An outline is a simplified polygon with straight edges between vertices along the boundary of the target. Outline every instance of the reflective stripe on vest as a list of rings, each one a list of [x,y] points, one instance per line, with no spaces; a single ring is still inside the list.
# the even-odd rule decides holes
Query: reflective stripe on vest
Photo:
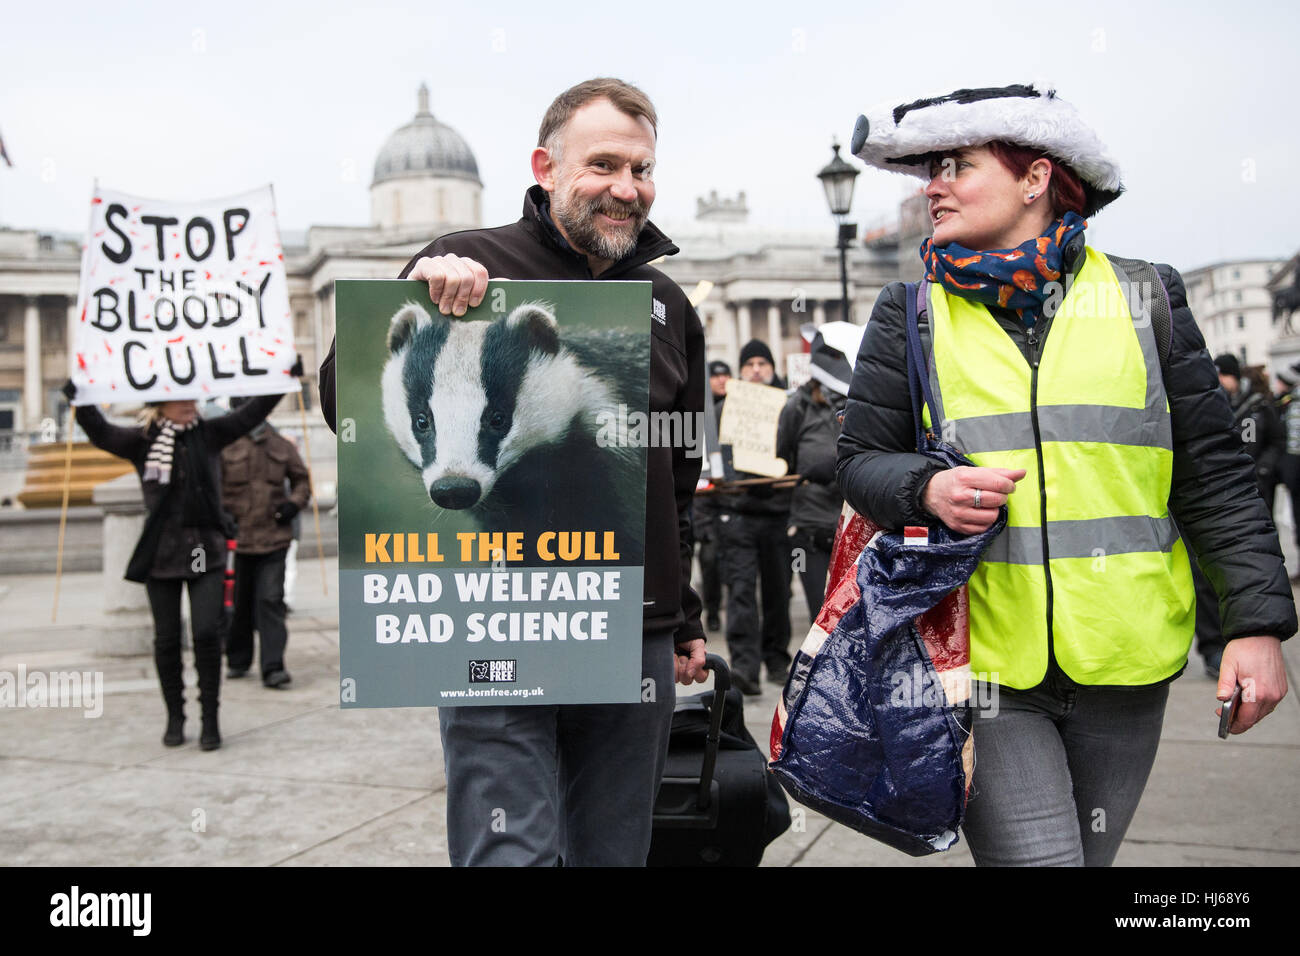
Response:
[[[1194,629],[1194,596],[1187,553],[1167,509],[1172,470],[1172,433],[1155,337],[1143,297],[1125,295],[1131,284],[1100,252],[1087,248],[1085,260],[1055,316],[1040,358],[1036,384],[1031,364],[984,306],[946,293],[937,283],[929,286],[930,376],[943,437],[978,465],[1027,470],[1008,501],[1009,526],[991,545],[970,583],[971,667],[1003,685],[1022,689],[1038,685],[1047,670],[1049,645],[1064,673],[1082,685],[1141,685],[1168,678],[1183,666]]]

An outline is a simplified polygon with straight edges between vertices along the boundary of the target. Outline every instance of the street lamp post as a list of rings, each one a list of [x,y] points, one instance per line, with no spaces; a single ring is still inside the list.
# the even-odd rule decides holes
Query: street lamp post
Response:
[[[851,321],[847,284],[847,252],[856,237],[856,224],[846,222],[851,207],[855,181],[859,171],[840,157],[838,142],[832,142],[833,157],[830,163],[817,174],[823,185],[831,212],[838,224],[837,247],[839,251],[842,295],[842,313],[845,321]]]

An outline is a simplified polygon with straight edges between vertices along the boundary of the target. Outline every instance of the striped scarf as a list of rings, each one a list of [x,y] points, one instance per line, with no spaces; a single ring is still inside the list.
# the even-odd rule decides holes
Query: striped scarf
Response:
[[[154,480],[163,485],[170,484],[176,437],[194,426],[197,420],[184,425],[180,425],[168,419],[163,419],[162,425],[149,450],[142,481]]]

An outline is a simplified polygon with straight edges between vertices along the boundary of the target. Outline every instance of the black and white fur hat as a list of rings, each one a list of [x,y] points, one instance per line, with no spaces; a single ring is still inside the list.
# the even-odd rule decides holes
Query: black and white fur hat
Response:
[[[1072,105],[1058,98],[1052,88],[1043,91],[1031,85],[1015,85],[997,88],[961,89],[945,95],[894,106],[880,105],[857,119],[850,150],[869,165],[930,180],[930,161],[939,153],[998,140],[1039,149],[1067,165],[1080,177],[1086,196],[1085,216],[1090,216],[1117,198],[1123,190],[1118,164]]]

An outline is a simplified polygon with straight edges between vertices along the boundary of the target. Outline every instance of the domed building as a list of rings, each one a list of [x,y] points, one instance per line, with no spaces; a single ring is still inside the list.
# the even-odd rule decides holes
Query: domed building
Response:
[[[475,158],[467,143],[457,131],[437,119],[430,111],[428,87],[422,84],[419,89],[417,112],[412,120],[392,133],[377,154],[371,188],[371,222],[382,229],[404,229],[415,226],[430,228],[439,233],[458,229],[478,227],[481,223],[481,183]]]

